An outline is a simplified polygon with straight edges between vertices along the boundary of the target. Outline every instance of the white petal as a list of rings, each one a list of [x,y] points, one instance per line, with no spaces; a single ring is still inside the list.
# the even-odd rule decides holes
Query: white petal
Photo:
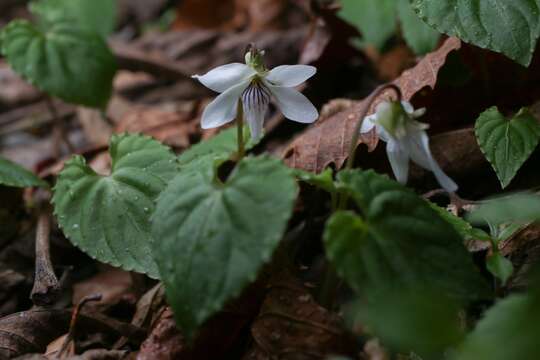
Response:
[[[236,117],[238,108],[237,108],[239,99],[242,93],[248,86],[250,82],[246,81],[227,90],[214,99],[205,109],[202,115],[201,126],[204,129],[215,128],[231,121]]]
[[[275,98],[277,105],[284,115],[288,119],[302,123],[313,123],[319,116],[317,109],[313,105],[306,97],[296,90],[291,88],[268,85],[268,86]]]
[[[386,149],[388,158],[394,174],[397,181],[404,184],[407,182],[409,167],[409,154],[407,148],[401,145],[398,141],[390,140],[387,144]]]
[[[293,87],[299,85],[304,82],[315,74],[317,70],[315,67],[306,65],[283,65],[275,68],[270,71],[266,78],[267,81],[276,86]]]
[[[414,108],[410,102],[406,101],[401,101],[401,104],[406,113],[411,114],[415,111]]]
[[[449,177],[445,174],[433,157],[429,145],[429,138],[425,131],[420,131],[409,137],[409,149],[412,160],[422,167],[433,172],[437,180],[443,189],[449,192],[455,192],[458,188],[457,184]]]
[[[374,120],[376,120],[376,114],[371,114],[373,115],[366,116],[363,121],[361,126],[360,133],[363,134],[368,132],[371,131],[376,124],[375,124]]]
[[[228,89],[245,81],[257,73],[256,71],[247,65],[239,63],[233,63],[221,66],[220,66],[210,71],[204,75],[195,75],[192,77],[199,80],[204,85],[214,91],[222,93]]]
[[[245,119],[250,129],[251,137],[252,140],[257,140],[263,135],[263,131],[264,121],[267,109],[268,109],[268,105],[260,107],[252,108],[248,108],[244,105]]]

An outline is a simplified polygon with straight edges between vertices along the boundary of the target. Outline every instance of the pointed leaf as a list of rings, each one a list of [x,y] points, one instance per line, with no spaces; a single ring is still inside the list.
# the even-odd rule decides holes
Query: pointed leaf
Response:
[[[14,163],[4,158],[0,157],[0,185],[4,185],[14,187],[48,187],[47,183],[39,178],[34,174],[30,171],[17,164]]]
[[[493,275],[497,278],[501,280],[502,284],[505,285],[507,281],[513,273],[513,265],[511,261],[506,258],[498,251],[494,253],[487,258],[486,263],[487,268],[490,272]]]
[[[243,159],[224,184],[217,179],[215,165],[206,163],[204,167],[183,171],[172,180],[166,189],[159,197],[153,223],[153,235],[160,240],[155,249],[155,255],[166,290],[168,300],[174,311],[176,320],[185,335],[191,338],[202,323],[222,308],[227,301],[239,295],[243,288],[255,279],[262,265],[270,259],[282,236],[292,211],[297,189],[295,182],[289,170],[277,160],[265,157]]]
[[[483,152],[496,172],[502,186],[504,188],[509,185],[519,169],[532,153],[537,146],[540,139],[540,125],[534,116],[533,116],[524,108],[516,115],[512,119],[508,120],[500,113],[496,107],[492,107],[480,115],[476,122],[475,131],[478,142]]]
[[[154,278],[158,275],[156,265],[152,257],[151,247],[152,243],[150,217],[155,207],[154,202],[157,196],[165,187],[167,183],[177,172],[177,164],[175,156],[169,148],[146,136],[125,134],[112,136],[110,147],[112,162],[112,170],[110,176],[102,176],[94,172],[86,163],[83,157],[77,156],[66,163],[54,189],[53,201],[58,222],[65,234],[73,244],[97,260],[125,269],[145,273]]]
[[[456,36],[466,42],[504,54],[524,66],[528,66],[532,58],[540,32],[540,0],[409,0],[420,18],[438,30],[452,36]]]
[[[26,20],[14,20],[0,32],[0,51],[14,70],[32,84],[51,95],[58,97],[68,102],[92,107],[103,108],[107,103],[112,91],[112,81],[116,70],[115,59],[101,35],[77,29],[66,23],[60,22],[43,31]]]
[[[434,211],[425,201],[398,183],[371,171],[346,171],[339,174],[338,179],[347,190],[351,192],[357,204],[365,215],[365,220],[351,212],[337,212],[328,221],[324,236],[327,254],[339,273],[353,289],[369,297],[381,292],[398,289],[414,291],[419,290],[439,291],[446,296],[465,301],[484,297],[488,289],[476,268],[460,237],[453,228]]]

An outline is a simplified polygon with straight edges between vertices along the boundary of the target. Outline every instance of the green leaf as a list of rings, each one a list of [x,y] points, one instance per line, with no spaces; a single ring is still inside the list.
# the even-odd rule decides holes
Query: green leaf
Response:
[[[106,37],[112,33],[115,27],[116,20],[117,4],[115,0],[40,0],[30,3],[30,11],[39,19],[37,20],[47,26],[53,25],[59,22],[67,22],[72,26],[80,29],[99,34]]]
[[[455,300],[447,298],[436,292],[406,292],[393,291],[382,294],[368,303],[359,302],[345,308],[346,318],[355,318],[358,323],[370,333],[380,339],[384,347],[396,352],[405,353],[416,352],[423,360],[434,359],[444,359],[443,353],[447,349],[459,343],[463,337],[463,333],[461,329],[459,316],[460,306]],[[351,312],[351,316],[346,315]]]
[[[511,222],[518,222],[522,223],[540,220],[540,195],[527,192],[523,192],[493,199],[482,202],[478,208],[467,215],[467,220],[474,224],[483,225],[487,224],[498,225]]]
[[[333,169],[328,168],[318,174],[311,172],[299,169],[293,169],[293,173],[298,179],[311,185],[317,187],[326,191],[329,193],[335,193],[337,190],[334,182],[333,175]]]
[[[155,249],[155,255],[166,290],[168,301],[174,311],[176,320],[185,336],[192,338],[200,325],[224,306],[227,301],[239,295],[246,285],[253,281],[263,264],[269,260],[283,235],[292,212],[297,190],[295,181],[290,172],[280,161],[264,156],[253,158],[246,158],[240,162],[224,184],[217,178],[215,165],[206,163],[204,167],[183,171],[173,179],[157,200],[157,208],[153,218],[153,234],[160,242]]]
[[[32,84],[51,95],[58,97],[68,102],[93,107],[104,108],[108,101],[112,91],[112,81],[116,70],[115,59],[102,37],[96,34],[76,29],[65,23],[57,23],[44,32],[26,20],[15,20],[6,26],[0,33],[1,52],[14,70]]]
[[[411,49],[418,55],[423,55],[432,51],[436,48],[440,38],[440,33],[435,30],[420,20],[411,7],[408,0],[398,0],[397,8],[398,12],[398,17],[401,23],[404,38]]]
[[[353,25],[359,28],[363,36],[364,42],[374,46],[378,49],[381,50],[389,38],[395,33],[396,27],[396,0],[341,0],[342,8],[338,14],[342,18]]]
[[[12,187],[48,187],[47,183],[35,175],[30,171],[4,158],[0,157],[0,185],[4,185]]]
[[[229,159],[236,153],[238,148],[237,141],[237,127],[232,127],[222,131],[217,135],[208,140],[202,141],[186,150],[178,157],[180,165],[184,167],[198,166],[200,161],[208,161],[212,162],[217,159]],[[244,133],[245,151],[249,150],[258,143],[250,140],[249,128],[244,128]]]
[[[498,250],[491,255],[487,258],[486,262],[487,268],[490,272],[493,275],[497,278],[501,280],[502,284],[505,285],[507,281],[513,273],[513,266],[510,260],[506,259]]]
[[[510,120],[505,119],[496,107],[492,107],[480,115],[476,122],[475,129],[477,139],[482,151],[496,172],[502,187],[505,188],[509,184],[516,174],[519,169],[532,153],[538,144],[540,137],[540,125],[534,116],[531,115],[526,109],[522,109]]]
[[[455,215],[443,208],[433,203],[428,201],[429,206],[439,214],[444,220],[448,222],[465,241],[472,240],[476,240],[491,241],[490,236],[484,231],[480,229],[475,228],[474,229],[470,223]]]
[[[420,18],[438,30],[452,36],[456,36],[465,41],[480,47],[502,53],[521,64],[525,66],[529,66],[540,32],[540,0],[409,0]]]
[[[155,208],[154,201],[170,179],[178,172],[176,158],[169,148],[146,136],[125,134],[112,136],[109,150],[112,160],[112,170],[110,176],[101,176],[92,170],[81,156],[77,156],[68,161],[59,176],[54,191],[53,201],[58,222],[64,233],[72,243],[97,260],[125,269],[145,273],[154,278],[158,277],[157,267],[152,257],[151,247],[152,243],[150,217]]]
[[[540,331],[540,298],[531,294],[511,295],[488,310],[484,317],[465,341],[454,360],[476,360],[480,359],[499,360],[517,359],[522,360],[535,360],[540,359],[540,348],[538,344],[538,335]]]
[[[351,192],[357,204],[364,214],[365,220],[351,212],[337,212],[328,221],[324,235],[327,254],[339,273],[353,289],[369,297],[394,289],[417,291],[429,289],[460,300],[470,300],[484,297],[487,293],[488,287],[475,267],[459,236],[450,224],[443,220],[423,199],[396,182],[370,171],[345,171],[338,174],[338,179],[347,190]]]

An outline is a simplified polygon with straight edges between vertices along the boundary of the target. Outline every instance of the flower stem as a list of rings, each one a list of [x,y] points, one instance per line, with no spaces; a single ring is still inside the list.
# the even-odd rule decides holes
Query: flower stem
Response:
[[[365,104],[358,122],[357,122],[353,132],[349,149],[349,156],[346,165],[346,169],[352,169],[355,161],[355,154],[358,141],[360,136],[360,132],[363,121],[367,114],[373,103],[385,90],[390,89],[396,93],[397,101],[401,102],[402,98],[402,94],[400,88],[396,85],[392,83],[384,84],[375,89],[365,101]],[[329,263],[327,263],[326,269],[323,275],[323,279],[318,296],[319,303],[326,308],[331,311],[334,306],[334,302],[339,285],[339,278],[334,267]],[[348,194],[344,192],[339,194],[337,201],[337,207],[334,205],[336,201],[332,199],[333,207],[333,212],[343,210],[345,210],[348,202]]]
[[[244,139],[243,132],[243,122],[244,124],[243,117],[243,105],[241,100],[238,101],[237,110],[236,122],[237,124],[237,139],[238,147],[237,160],[240,161],[245,155]]]
[[[367,114],[373,103],[385,90],[390,89],[395,92],[397,97],[396,101],[401,102],[402,100],[402,96],[401,89],[396,85],[392,83],[387,83],[389,84],[384,84],[376,88],[365,101],[365,105],[364,106],[360,117],[354,129],[351,140],[349,150],[349,156],[346,165],[346,169],[352,169],[355,160],[355,156],[357,144],[360,136],[360,132],[363,121]]]

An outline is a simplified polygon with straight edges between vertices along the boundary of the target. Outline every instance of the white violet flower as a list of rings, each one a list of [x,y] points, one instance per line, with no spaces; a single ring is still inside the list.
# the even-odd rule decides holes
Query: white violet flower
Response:
[[[203,129],[219,127],[235,119],[237,115],[239,99],[242,101],[245,120],[248,124],[253,139],[257,139],[262,135],[265,115],[267,111],[271,98],[273,98],[277,106],[286,118],[302,123],[313,123],[318,117],[318,111],[306,97],[293,88],[304,82],[316,73],[316,67],[304,65],[287,65],[279,66],[269,71],[263,64],[264,51],[251,50],[246,54],[245,59],[246,64],[238,63],[233,63],[217,67],[206,74],[192,76],[212,90],[221,93],[205,109],[202,116],[201,125]]]
[[[386,149],[388,158],[395,176],[400,183],[407,183],[409,168],[409,159],[424,168],[433,172],[440,185],[448,192],[455,192],[458,188],[457,184],[449,177],[445,174],[433,157],[429,145],[429,140],[426,130],[430,125],[414,120],[425,113],[425,108],[414,110],[413,106],[408,102],[402,101],[401,103],[384,101],[377,106],[375,113],[364,118],[361,128],[361,133],[365,133],[371,131],[375,126],[378,136],[387,143]]]

